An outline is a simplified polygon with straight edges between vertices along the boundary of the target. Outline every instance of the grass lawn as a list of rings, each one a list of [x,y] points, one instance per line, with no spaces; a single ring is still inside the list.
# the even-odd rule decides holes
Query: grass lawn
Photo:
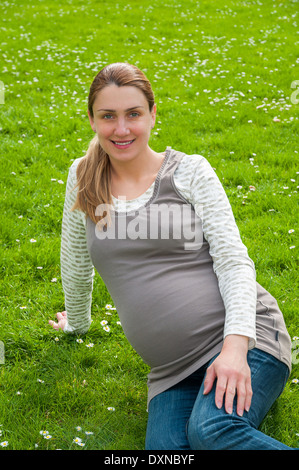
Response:
[[[74,159],[84,154],[93,135],[87,116],[87,96],[92,79],[103,66],[110,62],[125,61],[139,66],[152,82],[158,107],[158,121],[151,139],[152,148],[160,152],[169,146],[187,153],[198,153],[206,157],[215,169],[228,195],[243,239],[256,266],[258,281],[277,298],[292,338],[299,337],[298,300],[298,119],[299,113],[298,4],[295,0],[275,1],[199,1],[123,0],[113,2],[102,0],[31,0],[13,0],[0,3],[0,80],[4,85],[4,93],[0,85],[1,270],[0,346],[4,346],[4,363],[0,365],[0,443],[8,449],[143,449],[146,424],[146,377],[148,369],[127,342],[118,321],[117,312],[105,307],[113,302],[100,278],[96,274],[92,309],[93,323],[88,333],[80,338],[57,333],[48,324],[48,320],[64,308],[59,259],[61,222],[68,169]],[[295,338],[293,371],[285,389],[261,425],[263,431],[290,446],[299,447],[299,357]],[[103,331],[102,320],[108,321],[110,332]]]

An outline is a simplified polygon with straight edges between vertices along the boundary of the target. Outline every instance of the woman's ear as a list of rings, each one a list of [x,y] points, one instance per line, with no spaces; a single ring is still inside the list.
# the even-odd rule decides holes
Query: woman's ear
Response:
[[[89,109],[88,112],[89,121],[93,131],[96,132],[96,130],[94,120],[90,113]]]
[[[153,129],[155,125],[156,116],[157,108],[156,104],[154,104],[151,112],[152,124],[151,126],[152,128]]]

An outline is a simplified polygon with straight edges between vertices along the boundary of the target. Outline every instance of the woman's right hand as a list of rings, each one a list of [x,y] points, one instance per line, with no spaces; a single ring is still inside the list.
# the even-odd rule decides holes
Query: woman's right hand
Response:
[[[49,320],[49,324],[56,330],[62,329],[63,331],[67,322],[67,316],[66,311],[62,311],[64,312],[58,312],[56,315],[58,322],[58,323],[55,322],[51,320]]]

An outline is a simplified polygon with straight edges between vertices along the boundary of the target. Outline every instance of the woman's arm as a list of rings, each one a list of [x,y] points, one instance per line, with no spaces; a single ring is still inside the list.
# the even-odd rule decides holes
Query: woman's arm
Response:
[[[65,297],[65,304],[66,312],[57,312],[58,323],[48,322],[56,329],[62,328],[65,333],[79,333],[83,334],[87,332],[91,323],[91,306],[93,285],[94,269],[87,248],[86,233],[83,213],[77,210],[71,211],[76,198],[76,191],[71,191],[74,187],[76,183],[76,169],[79,159],[77,159],[70,168],[67,183],[62,223],[61,250],[61,275],[63,288]]]
[[[190,198],[197,214],[201,216],[204,236],[209,244],[209,251],[213,261],[213,268],[218,280],[219,288],[225,306],[225,315],[224,338],[229,335],[240,335],[249,337],[249,349],[254,348],[256,341],[256,277],[254,264],[248,255],[248,251],[241,239],[239,231],[234,218],[231,206],[224,190],[216,174],[207,160],[199,156],[190,156],[193,160],[193,176],[191,182],[191,189]]]
[[[237,411],[240,416],[250,407],[252,393],[249,367],[247,363],[247,351],[255,346],[256,338],[256,278],[254,265],[248,254],[247,249],[242,242],[232,211],[231,206],[223,188],[216,174],[205,158],[199,156],[191,183],[191,194],[192,202],[197,213],[202,219],[204,235],[209,244],[214,270],[218,280],[219,288],[225,307],[224,341],[222,350],[220,354],[208,369],[205,384],[205,393],[209,393],[216,378],[217,380],[215,398],[216,406],[221,407],[225,396],[225,408],[227,412],[231,413],[234,396],[237,394]]]

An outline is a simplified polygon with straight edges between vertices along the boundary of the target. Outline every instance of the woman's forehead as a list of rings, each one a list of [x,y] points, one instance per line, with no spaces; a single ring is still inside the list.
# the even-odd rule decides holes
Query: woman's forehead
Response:
[[[137,107],[148,107],[147,101],[142,91],[138,88],[134,86],[125,86],[119,87],[113,84],[108,86],[107,86],[98,93],[93,106],[96,111],[102,110],[109,111],[113,111],[136,108]]]

